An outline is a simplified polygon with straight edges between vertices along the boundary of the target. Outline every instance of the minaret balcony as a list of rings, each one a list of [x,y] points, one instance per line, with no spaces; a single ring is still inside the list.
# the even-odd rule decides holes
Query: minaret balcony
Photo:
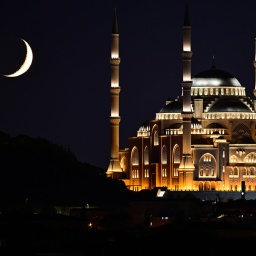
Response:
[[[121,59],[119,58],[110,58],[110,64],[113,65],[119,65],[121,61]]]

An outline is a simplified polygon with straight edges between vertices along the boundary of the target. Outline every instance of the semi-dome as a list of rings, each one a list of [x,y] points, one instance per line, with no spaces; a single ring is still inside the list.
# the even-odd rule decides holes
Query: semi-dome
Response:
[[[221,86],[226,86],[241,87],[241,85],[237,79],[233,76],[227,72],[222,70],[217,69],[214,65],[212,68],[201,72],[192,78],[193,83],[192,86],[197,87],[209,87],[214,86],[214,87],[218,86],[223,87]]]
[[[180,101],[174,101],[164,106],[160,111],[160,113],[181,113],[183,108],[183,103]]]
[[[252,112],[252,111],[248,105],[247,105],[238,98],[232,97],[223,97],[216,101],[210,108],[208,112]]]
[[[205,127],[208,129],[220,129],[225,128],[225,127],[218,123],[211,123]]]

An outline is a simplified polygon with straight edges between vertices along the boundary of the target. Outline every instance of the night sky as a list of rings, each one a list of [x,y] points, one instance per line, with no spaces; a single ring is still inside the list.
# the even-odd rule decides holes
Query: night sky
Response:
[[[25,39],[33,49],[34,58],[30,69],[24,74],[16,78],[7,78],[0,75],[0,130],[14,136],[23,134],[36,138],[45,138],[72,151],[79,161],[105,168],[109,165],[111,132],[109,120],[110,112],[110,48],[114,5],[114,0],[51,0],[2,0],[0,4],[0,73],[13,72],[24,57],[21,38]],[[175,98],[181,94],[182,70],[182,28],[186,1],[178,0],[171,1],[165,0],[116,0],[119,35],[120,33],[120,91],[120,149],[128,147],[128,137],[135,136],[140,124],[149,118],[154,118],[156,113],[163,107],[168,97]],[[213,55],[216,67],[235,76],[246,89],[247,96],[253,97],[254,81],[254,46],[256,31],[256,0],[241,1],[221,0],[210,1],[200,0],[188,1],[192,33],[192,76],[211,67]]]

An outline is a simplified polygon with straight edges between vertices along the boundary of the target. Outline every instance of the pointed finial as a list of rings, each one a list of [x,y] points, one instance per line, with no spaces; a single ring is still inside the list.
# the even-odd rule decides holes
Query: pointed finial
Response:
[[[185,16],[184,19],[184,26],[190,26],[189,12],[188,7],[188,2],[186,2]]]
[[[116,7],[114,9],[113,26],[112,29],[112,34],[118,34],[118,29],[117,20]]]
[[[214,56],[213,54],[212,59],[212,69],[216,69]]]

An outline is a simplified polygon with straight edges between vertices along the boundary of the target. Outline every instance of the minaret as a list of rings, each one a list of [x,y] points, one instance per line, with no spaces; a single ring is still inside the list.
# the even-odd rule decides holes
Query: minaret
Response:
[[[254,88],[253,92],[254,96],[254,109],[256,112],[256,37],[255,40],[254,47],[255,45],[254,54],[255,55],[254,58],[253,64],[254,68]]]
[[[256,39],[255,37],[254,46],[254,59],[253,63],[254,69],[254,88],[253,92],[254,98],[253,102],[254,108],[255,113],[256,111]],[[253,138],[256,139],[256,136]]]
[[[119,157],[119,124],[121,119],[119,115],[119,94],[121,90],[119,83],[119,66],[120,62],[119,53],[119,36],[117,22],[116,7],[114,13],[112,33],[111,46],[111,56],[110,60],[111,70],[111,85],[110,89],[111,99],[111,114],[110,118],[111,130],[111,154],[110,163],[107,172],[107,176],[113,178],[119,178],[120,174],[122,171],[120,164]]]
[[[191,60],[192,56],[191,45],[191,28],[190,24],[188,8],[188,4],[186,2],[186,6],[185,15],[183,29],[183,49],[182,53],[183,63],[183,79],[182,83],[183,101],[183,110],[181,114],[183,119],[183,150],[181,162],[178,170],[179,172],[179,185],[180,189],[193,190],[193,176],[195,167],[192,160],[191,151],[191,120],[192,116],[191,101],[191,88],[192,84],[191,75]]]

